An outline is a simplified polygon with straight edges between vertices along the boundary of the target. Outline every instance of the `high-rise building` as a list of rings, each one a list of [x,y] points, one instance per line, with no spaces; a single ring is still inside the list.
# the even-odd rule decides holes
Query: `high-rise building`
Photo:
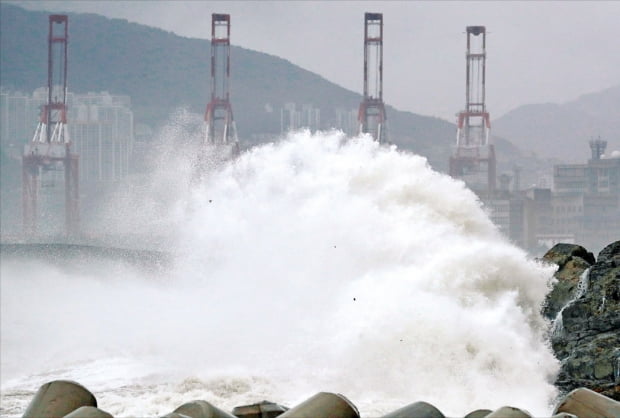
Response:
[[[303,104],[299,111],[296,104],[292,102],[285,104],[283,108],[280,109],[280,132],[284,134],[290,131],[306,128],[313,132],[320,129],[320,109],[315,107],[310,104]]]
[[[620,237],[620,158],[604,158],[606,142],[598,139],[590,142],[593,157],[584,164],[564,164],[554,166],[554,184],[552,204],[553,208],[553,230],[556,235],[566,234],[574,237],[574,241],[589,248],[597,249],[610,242],[616,240]]]
[[[126,96],[113,96],[106,92],[92,93],[70,97],[69,106],[68,125],[74,151],[80,156],[80,177],[83,183],[111,183],[120,180],[129,174],[131,165],[131,157],[134,141],[133,127],[134,125],[133,114],[130,108],[130,98]]]
[[[338,108],[335,110],[336,118],[336,128],[340,129],[348,136],[355,136],[359,135],[358,109],[352,109]]]
[[[33,97],[21,92],[10,92],[0,88],[0,145],[3,151],[9,155],[16,158],[21,158],[23,151],[23,145],[30,140],[33,134],[39,120],[39,110],[37,105],[33,101]]]
[[[558,242],[577,243],[593,251],[597,251],[620,237],[620,155],[604,156],[606,142],[599,139],[590,142],[592,157],[584,164],[560,164],[553,167],[553,188],[537,187],[521,190],[516,185],[511,192],[509,186],[509,176],[505,175],[499,177],[500,187],[492,197],[480,196],[491,219],[501,231],[515,243],[525,248],[538,251],[543,247],[549,248]]]
[[[70,92],[67,96],[69,139],[73,142],[72,150],[79,155],[80,182],[84,185],[113,183],[123,178],[131,171],[132,152],[134,141],[134,119],[129,96],[111,94],[107,92],[80,94]],[[47,99],[47,88],[38,88],[30,95],[19,92],[0,91],[0,144],[4,152],[16,158],[21,156],[25,144],[31,140],[39,119],[40,109]]]

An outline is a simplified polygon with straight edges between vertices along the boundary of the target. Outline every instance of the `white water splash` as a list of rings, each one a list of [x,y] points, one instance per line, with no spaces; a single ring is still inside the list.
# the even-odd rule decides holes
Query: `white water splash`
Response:
[[[363,416],[375,416],[419,400],[433,403],[447,415],[463,415],[474,409],[514,405],[539,415],[548,414],[556,392],[552,383],[558,365],[543,338],[546,325],[539,313],[553,269],[539,265],[501,237],[464,184],[432,171],[423,158],[379,145],[366,137],[347,139],[340,133],[295,133],[281,143],[259,146],[220,168],[216,166],[204,182],[191,188],[190,154],[173,155],[151,178],[158,181],[133,190],[111,206],[118,217],[107,216],[109,232],[119,225],[133,233],[147,232],[176,254],[176,267],[157,279],[130,268],[114,273],[93,267],[85,274],[33,264],[28,266],[2,262],[2,399],[5,414],[19,415],[38,385],[53,378],[72,378],[95,392],[101,408],[119,416],[165,414],[188,400],[205,399],[224,409],[266,399],[292,406],[319,391],[341,392],[359,407]]]
[[[552,338],[563,338],[565,335],[565,331],[563,323],[563,313],[565,309],[573,304],[577,300],[584,296],[588,288],[589,284],[589,274],[590,268],[586,268],[582,273],[577,284],[577,287],[573,296],[560,310],[557,314],[552,323],[551,330],[551,334]]]

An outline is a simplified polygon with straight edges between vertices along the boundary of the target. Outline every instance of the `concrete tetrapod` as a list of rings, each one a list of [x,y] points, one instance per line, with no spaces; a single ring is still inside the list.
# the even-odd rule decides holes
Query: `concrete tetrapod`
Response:
[[[325,392],[320,392],[298,405],[278,417],[281,418],[317,418],[321,417],[338,418],[360,418],[358,410],[347,398],[340,394],[336,394]]]
[[[268,401],[262,401],[262,402],[249,405],[237,406],[232,410],[232,414],[238,418],[275,418],[287,411],[288,408],[278,404]]]
[[[173,413],[189,417],[190,418],[235,418],[235,416],[219,409],[208,402],[201,400],[195,400],[184,404],[175,409]]]
[[[97,407],[97,401],[93,394],[84,387],[74,381],[57,380],[45,384],[41,386],[30,403],[22,418],[36,418],[45,417],[49,418],[56,417],[62,417],[83,406],[88,406]]]
[[[566,396],[558,405],[554,410],[554,414],[564,412],[576,415],[579,417],[598,418],[620,417],[620,402],[614,400],[591,390],[586,388],[579,388],[569,392]]]
[[[113,416],[107,412],[95,407],[89,406],[83,406],[79,408],[64,416],[63,418],[113,418]]]
[[[532,418],[532,415],[518,408],[513,407],[509,406],[503,406],[485,417],[486,418]]]
[[[406,406],[381,417],[384,418],[445,418],[442,412],[441,412],[431,404],[421,401]]]
[[[479,409],[471,412],[467,414],[464,418],[484,418],[488,416],[488,415],[492,413],[492,411],[487,409]]]

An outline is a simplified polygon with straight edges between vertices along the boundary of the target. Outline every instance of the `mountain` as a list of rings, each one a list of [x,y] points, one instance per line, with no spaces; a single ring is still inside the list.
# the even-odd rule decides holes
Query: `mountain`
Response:
[[[522,150],[534,152],[540,157],[555,158],[569,162],[583,162],[591,157],[588,141],[599,136],[608,142],[607,155],[620,148],[620,85],[598,92],[587,94],[564,104],[532,104],[519,107],[494,121],[493,126],[494,133],[507,138]]]
[[[197,113],[203,113],[209,96],[210,68],[210,42],[206,40],[185,38],[172,33],[119,19],[111,19],[92,14],[69,14],[69,89],[75,92],[102,91],[130,95],[136,123],[144,123],[153,127],[161,126],[176,107],[184,106]],[[285,59],[231,45],[231,97],[240,139],[249,143],[262,134],[274,135],[280,132],[280,110],[287,102],[307,103],[321,109],[321,119],[324,129],[334,125],[336,108],[357,109],[361,100],[361,95],[343,88],[313,73],[294,65]],[[28,11],[14,5],[1,3],[0,23],[0,84],[5,88],[29,92],[47,83],[47,44],[48,12]],[[387,105],[390,139],[400,147],[425,156],[436,169],[445,171],[456,126],[441,119],[399,111]]]

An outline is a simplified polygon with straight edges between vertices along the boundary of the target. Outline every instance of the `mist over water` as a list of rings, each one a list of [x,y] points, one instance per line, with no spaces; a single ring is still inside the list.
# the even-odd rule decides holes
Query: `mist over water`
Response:
[[[484,213],[474,195],[459,182],[431,170],[424,158],[377,144],[367,137],[347,138],[341,133],[294,132],[278,143],[252,148],[233,161],[220,162],[214,150],[212,168],[199,181],[193,176],[191,142],[200,136],[200,124],[182,113],[162,134],[163,159],[153,161],[154,170],[147,181],[128,183],[102,211],[100,230],[110,235],[125,234],[119,245],[156,247],[174,253],[174,266],[161,272],[147,272],[123,263],[90,262],[80,268],[3,259],[1,267],[2,408],[5,415],[20,415],[39,385],[55,378],[71,378],[83,384],[95,393],[102,408],[118,416],[166,414],[187,400],[204,399],[223,409],[267,399],[292,406],[317,392],[332,391],[346,395],[368,418],[420,400],[433,403],[447,415],[461,416],[474,409],[514,405],[538,415],[548,414],[556,392],[552,384],[558,365],[544,339],[547,325],[538,313],[554,269],[536,263],[502,237]]]

